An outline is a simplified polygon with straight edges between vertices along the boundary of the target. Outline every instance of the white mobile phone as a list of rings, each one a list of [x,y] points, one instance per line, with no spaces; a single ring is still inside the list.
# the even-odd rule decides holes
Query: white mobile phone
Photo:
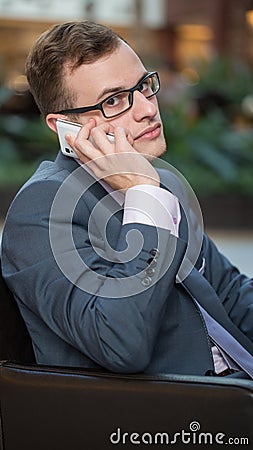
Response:
[[[80,130],[81,129],[81,125],[77,123],[72,122],[60,119],[57,119],[56,124],[61,151],[65,156],[73,157],[74,158],[78,158],[78,157],[72,148],[68,143],[65,138],[65,135],[69,133],[73,134],[76,136]]]
[[[56,124],[61,150],[62,153],[66,156],[72,157],[78,159],[78,157],[74,150],[72,148],[68,143],[65,138],[65,134],[71,133],[75,135],[76,136],[80,130],[81,129],[81,125],[77,123],[64,120],[60,119],[57,119]],[[110,142],[114,142],[114,135],[109,133],[107,136],[110,141]],[[90,136],[89,140],[95,145],[93,140]]]

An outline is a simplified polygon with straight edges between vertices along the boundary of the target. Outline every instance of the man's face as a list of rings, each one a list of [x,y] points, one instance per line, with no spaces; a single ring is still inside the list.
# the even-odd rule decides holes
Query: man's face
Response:
[[[93,63],[82,65],[72,73],[67,70],[67,75],[65,81],[68,88],[76,93],[77,101],[73,107],[80,107],[93,105],[101,101],[112,94],[118,91],[131,88],[136,85],[147,72],[147,71],[134,51],[126,44],[123,41],[114,52],[104,57]],[[166,151],[166,146],[156,95],[148,99],[141,93],[135,90],[134,95],[133,106],[128,111],[114,118],[107,119],[103,116],[102,112],[97,110],[81,114],[78,119],[78,123],[85,124],[91,117],[96,120],[97,126],[108,121],[113,127],[118,126],[130,131],[134,140],[133,146],[138,152],[156,157],[160,156]]]

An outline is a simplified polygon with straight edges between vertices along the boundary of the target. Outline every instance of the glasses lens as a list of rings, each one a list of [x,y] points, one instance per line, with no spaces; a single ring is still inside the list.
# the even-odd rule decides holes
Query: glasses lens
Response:
[[[120,114],[129,108],[130,106],[129,91],[125,91],[127,92],[120,92],[107,98],[102,104],[102,106],[104,114],[107,118],[115,116]]]
[[[154,95],[158,92],[160,86],[159,81],[158,75],[155,73],[156,74],[151,74],[150,76],[146,78],[142,84],[143,86],[143,94],[148,98]]]

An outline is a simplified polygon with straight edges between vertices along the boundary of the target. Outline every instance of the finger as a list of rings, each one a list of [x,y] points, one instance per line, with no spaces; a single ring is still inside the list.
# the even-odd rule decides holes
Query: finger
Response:
[[[79,132],[77,136],[70,134],[66,135],[65,138],[66,140],[76,153],[81,162],[86,163],[91,160],[99,158],[101,155],[101,151],[97,148],[96,144],[89,139],[89,134],[90,126],[83,126]]]
[[[128,141],[131,146],[133,146],[134,143],[134,139],[132,133],[131,134],[130,130],[127,130],[126,132],[126,136]]]
[[[113,134],[112,132],[112,128],[109,123],[108,125],[106,123],[92,129],[90,135],[91,135],[90,139],[96,147],[100,150],[102,155],[105,154],[109,154],[114,153],[114,140],[113,142],[109,139],[107,135],[108,133]]]
[[[84,125],[83,124],[77,136],[78,138],[83,139],[88,139],[88,138],[90,135],[92,129],[96,127],[96,123],[95,119],[90,118]]]
[[[80,124],[80,129],[77,134],[69,133],[68,132],[65,136],[66,141],[72,146],[72,149],[75,145],[75,142],[78,137],[78,139],[80,138],[87,139],[89,135],[91,130],[96,124],[95,120],[93,119],[89,119],[89,121],[88,121],[83,125]]]
[[[115,140],[116,146],[116,150],[120,152],[129,152],[133,151],[134,152],[136,151],[133,147],[134,140],[130,131],[130,130],[125,129],[122,127],[116,127],[114,130]]]

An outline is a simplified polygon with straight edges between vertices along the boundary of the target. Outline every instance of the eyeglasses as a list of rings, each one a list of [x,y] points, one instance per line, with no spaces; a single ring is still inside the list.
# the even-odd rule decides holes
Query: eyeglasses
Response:
[[[157,72],[151,72],[146,75],[133,87],[129,89],[123,90],[109,96],[102,101],[94,105],[86,107],[80,107],[71,109],[67,109],[56,112],[55,114],[79,114],[95,110],[100,110],[105,118],[111,118],[119,115],[125,112],[131,108],[133,104],[133,95],[135,91],[139,91],[148,99],[157,94],[160,88],[160,84],[159,77]]]

